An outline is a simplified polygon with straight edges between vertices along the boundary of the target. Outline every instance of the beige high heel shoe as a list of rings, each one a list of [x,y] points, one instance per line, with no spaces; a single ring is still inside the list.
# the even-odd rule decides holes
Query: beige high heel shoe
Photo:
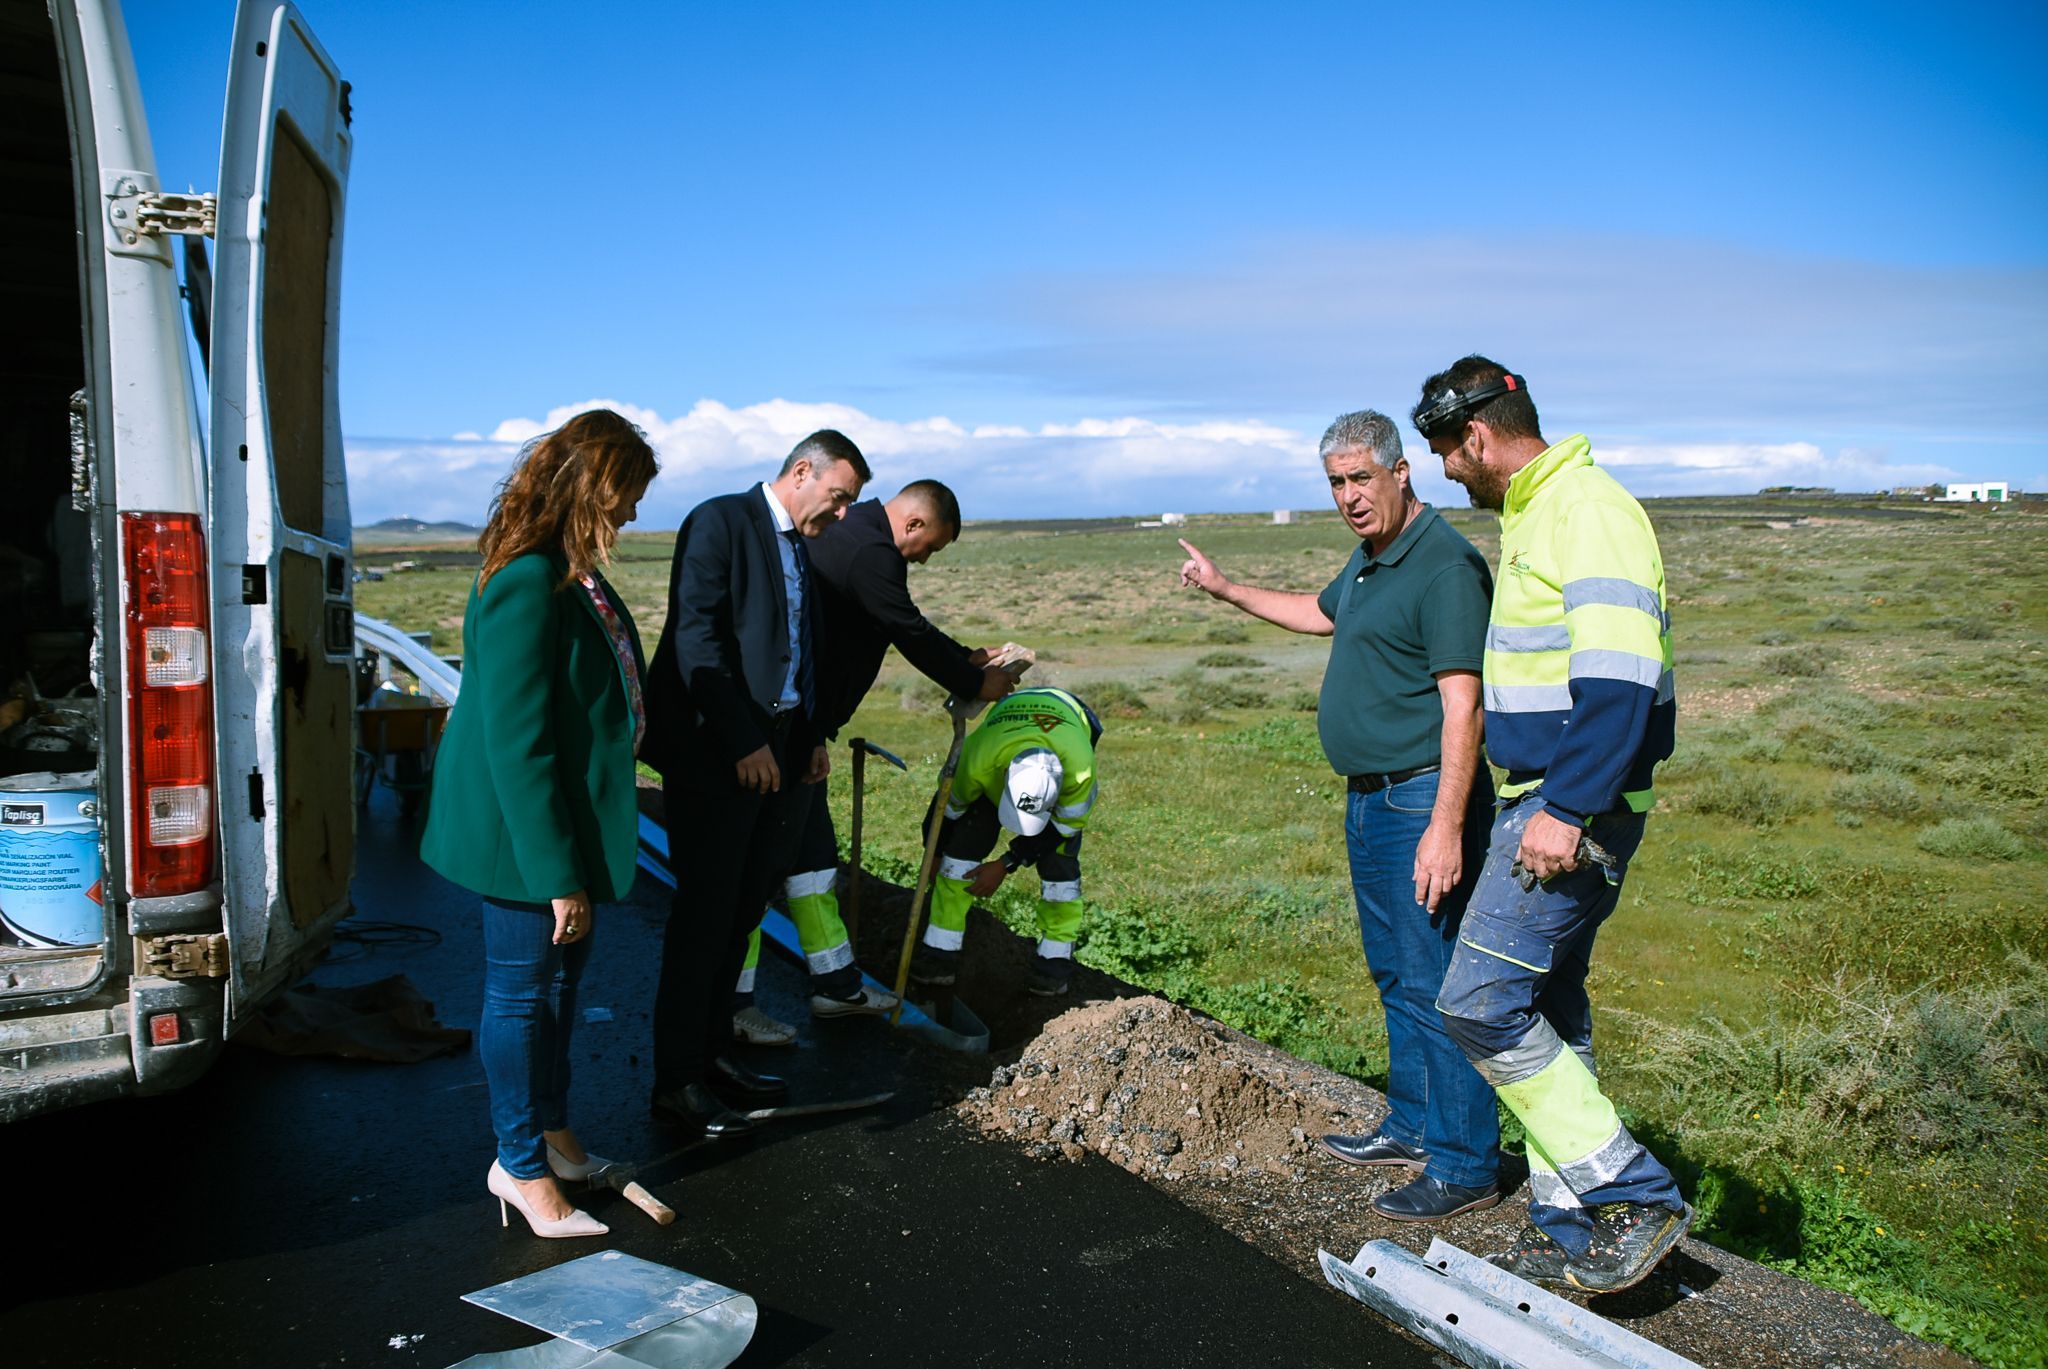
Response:
[[[558,1179],[571,1181],[586,1180],[593,1174],[610,1166],[614,1162],[586,1151],[586,1158],[580,1162],[570,1161],[549,1142],[546,1146],[547,1161],[551,1171]]]
[[[508,1204],[520,1211],[536,1236],[548,1238],[565,1238],[603,1235],[608,1233],[609,1227],[578,1208],[559,1220],[544,1218],[535,1213],[519,1190],[516,1182],[495,1159],[487,1175],[487,1188],[500,1200],[501,1226],[509,1226]]]

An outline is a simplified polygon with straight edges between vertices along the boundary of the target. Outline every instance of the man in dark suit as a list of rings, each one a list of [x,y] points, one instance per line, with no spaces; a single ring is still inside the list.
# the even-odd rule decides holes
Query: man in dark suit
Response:
[[[888,501],[870,500],[855,505],[808,546],[819,586],[818,723],[828,741],[850,720],[876,679],[889,646],[894,645],[909,663],[948,693],[994,700],[1015,688],[1016,676],[988,664],[987,649],[970,650],[931,624],[909,595],[908,566],[924,563],[958,538],[961,520],[958,500],[945,484],[930,479],[911,482]],[[895,1007],[895,996],[864,986],[835,895],[838,849],[823,786],[812,787],[794,866],[782,889],[810,970],[813,1017],[884,1013]],[[754,938],[735,993],[734,1033],[755,1044],[789,1044],[796,1031],[753,1007],[751,974],[759,943]]]
[[[786,1096],[782,1081],[747,1070],[723,1054],[730,1037],[729,993],[765,898],[790,866],[808,799],[829,768],[815,682],[817,597],[805,543],[842,517],[871,473],[857,446],[837,431],[820,430],[796,445],[773,480],[743,492],[707,499],[683,521],[673,556],[668,617],[651,667],[648,694],[649,731],[642,752],[663,777],[671,863],[678,884],[666,933],[654,1015],[654,1115],[715,1137],[749,1129],[723,1098],[758,1106]]]

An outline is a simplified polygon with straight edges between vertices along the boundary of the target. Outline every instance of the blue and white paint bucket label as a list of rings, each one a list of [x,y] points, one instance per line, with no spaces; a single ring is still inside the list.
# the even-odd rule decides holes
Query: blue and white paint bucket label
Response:
[[[45,773],[0,778],[0,920],[16,939],[37,946],[91,945],[104,937],[98,800],[92,772],[60,775]]]

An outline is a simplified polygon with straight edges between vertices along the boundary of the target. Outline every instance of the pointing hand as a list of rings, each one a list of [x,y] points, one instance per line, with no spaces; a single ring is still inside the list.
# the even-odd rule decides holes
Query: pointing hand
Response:
[[[1213,596],[1221,597],[1229,582],[1209,558],[1194,545],[1185,539],[1178,539],[1180,546],[1189,554],[1180,571],[1180,582],[1183,587],[1198,587]]]

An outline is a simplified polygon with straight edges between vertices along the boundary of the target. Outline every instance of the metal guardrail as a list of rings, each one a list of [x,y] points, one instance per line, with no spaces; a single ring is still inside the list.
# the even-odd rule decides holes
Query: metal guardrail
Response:
[[[428,647],[388,622],[358,613],[355,617],[357,641],[397,663],[416,677],[424,690],[452,705],[459,694],[461,673]]]

